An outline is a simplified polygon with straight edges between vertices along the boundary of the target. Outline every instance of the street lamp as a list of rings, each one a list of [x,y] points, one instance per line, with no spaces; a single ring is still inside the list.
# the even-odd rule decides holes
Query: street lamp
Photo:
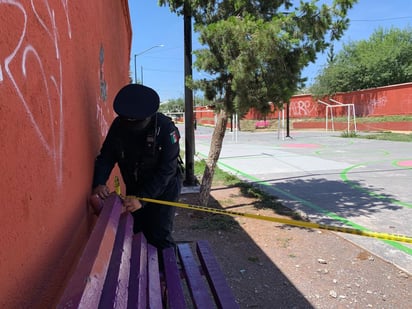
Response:
[[[151,50],[152,49],[159,47],[164,47],[164,45],[162,44],[158,45],[156,45],[149,48],[139,53],[135,54],[134,55],[134,63],[135,79],[135,83],[137,83],[137,72],[136,61],[136,57],[141,55]]]

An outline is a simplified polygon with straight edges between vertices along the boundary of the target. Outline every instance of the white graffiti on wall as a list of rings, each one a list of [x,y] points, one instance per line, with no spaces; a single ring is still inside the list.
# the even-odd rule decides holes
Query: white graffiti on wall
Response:
[[[101,106],[98,101],[96,107],[97,107],[96,112],[96,117],[99,127],[101,135],[104,136],[106,135],[109,129],[109,125],[106,119],[105,118],[105,113],[102,106]]]
[[[375,110],[375,108],[379,107],[383,107],[386,106],[387,102],[388,101],[386,96],[380,96],[377,98],[372,99],[367,102],[367,106],[368,114],[373,114]]]
[[[62,36],[56,24],[55,11],[50,5],[48,0],[43,0],[41,4],[33,0],[30,1],[30,5],[24,4],[20,1],[6,0],[0,0],[0,11],[2,5],[8,5],[15,9],[19,10],[23,17],[22,29],[13,29],[13,33],[16,33],[18,38],[15,46],[11,46],[11,53],[7,55],[4,60],[4,71],[0,68],[0,82],[3,82],[6,78],[10,80],[20,101],[23,105],[36,133],[45,149],[48,154],[53,160],[54,167],[57,184],[61,187],[62,183],[63,164],[62,159],[64,140],[63,87],[62,60],[60,56],[59,42]],[[46,98],[46,106],[49,113],[48,117],[49,127],[41,127],[41,119],[36,119],[34,111],[36,103],[31,96],[31,94],[26,92],[23,85],[18,84],[17,77],[21,77],[21,73],[26,85],[31,79],[38,80],[38,76],[28,76],[27,66],[37,66],[41,74],[41,81],[43,88],[43,92]],[[30,44],[27,34],[28,19],[34,17],[46,33],[54,48],[55,59],[57,63],[57,69],[53,70],[50,66],[44,64],[46,59],[42,58],[34,45]],[[68,0],[60,0],[66,17],[67,33],[69,38],[71,38],[71,30],[68,7]],[[38,14],[41,8],[46,11],[46,14]],[[21,65],[21,72],[17,68]],[[51,138],[47,139],[48,134]],[[56,100],[58,104],[54,104]]]
[[[305,101],[299,100],[300,101],[295,101],[291,102],[290,106],[291,110],[293,116],[311,116],[312,112],[316,111],[315,110],[315,107],[313,103],[310,101],[309,100]]]
[[[68,0],[61,0],[61,2],[63,6],[66,18],[67,28],[68,26],[68,33],[70,39],[71,37],[71,26],[69,17],[69,13]]]
[[[104,49],[102,45],[99,52],[99,61],[100,65],[99,70],[100,92],[99,96],[100,100],[98,101],[96,106],[97,110],[96,119],[98,124],[100,128],[100,132],[102,136],[105,136],[108,131],[109,127],[108,123],[105,117],[105,114],[103,110],[105,107],[107,110],[107,103],[106,105],[107,97],[107,83],[105,79],[104,68]]]

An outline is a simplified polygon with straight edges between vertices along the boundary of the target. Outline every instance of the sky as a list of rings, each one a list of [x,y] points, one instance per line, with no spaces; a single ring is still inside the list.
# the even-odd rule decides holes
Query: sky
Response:
[[[156,0],[129,0],[129,7],[132,25],[132,44],[130,70],[133,80],[137,77],[137,81],[142,81],[144,85],[148,86],[156,90],[159,94],[161,102],[173,99],[184,98],[184,53],[183,30],[183,17],[170,12],[169,7],[159,7]],[[367,40],[374,31],[380,27],[387,29],[394,27],[402,29],[412,25],[412,0],[359,0],[349,12],[350,25],[342,39],[334,44],[334,50],[337,54],[345,43]],[[318,55],[317,61],[303,70],[302,77],[308,77],[307,86],[311,84],[316,76],[326,64],[326,52]],[[196,34],[193,34],[192,45],[193,51],[201,47],[197,40]],[[193,71],[193,78],[202,78],[199,72]],[[320,3],[331,3],[331,0],[321,0]]]

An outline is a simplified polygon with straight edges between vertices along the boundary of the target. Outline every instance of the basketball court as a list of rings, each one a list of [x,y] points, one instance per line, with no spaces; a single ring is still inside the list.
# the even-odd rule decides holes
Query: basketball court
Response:
[[[355,138],[341,138],[339,132],[323,131],[291,131],[291,138],[279,138],[278,132],[227,132],[225,138],[219,161],[219,167],[257,185],[263,190],[278,197],[285,206],[304,214],[313,222],[331,225],[350,227],[367,231],[412,236],[412,195],[410,187],[412,180],[412,156],[410,143],[383,141]],[[412,245],[404,243],[348,234],[338,233],[343,237],[411,274],[412,274]],[[195,152],[199,158],[204,158],[208,155],[210,141],[213,128],[199,127],[195,132]],[[184,134],[183,126],[180,131]]]

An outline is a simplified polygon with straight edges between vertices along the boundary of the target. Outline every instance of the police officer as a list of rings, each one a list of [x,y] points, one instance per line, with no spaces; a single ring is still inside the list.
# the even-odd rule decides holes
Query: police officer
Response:
[[[175,208],[159,204],[140,201],[132,196],[170,201],[177,201],[180,193],[181,185],[181,174],[178,167],[179,145],[179,131],[170,118],[158,112],[160,100],[158,94],[151,88],[137,84],[129,84],[121,89],[116,96],[113,104],[114,110],[118,115],[112,123],[98,156],[95,161],[92,195],[105,199],[110,194],[106,183],[115,164],[117,163],[126,186],[126,197],[123,202],[127,211],[131,212],[134,218],[134,233],[143,232],[148,242],[160,249],[175,246],[172,236],[173,223]]]

